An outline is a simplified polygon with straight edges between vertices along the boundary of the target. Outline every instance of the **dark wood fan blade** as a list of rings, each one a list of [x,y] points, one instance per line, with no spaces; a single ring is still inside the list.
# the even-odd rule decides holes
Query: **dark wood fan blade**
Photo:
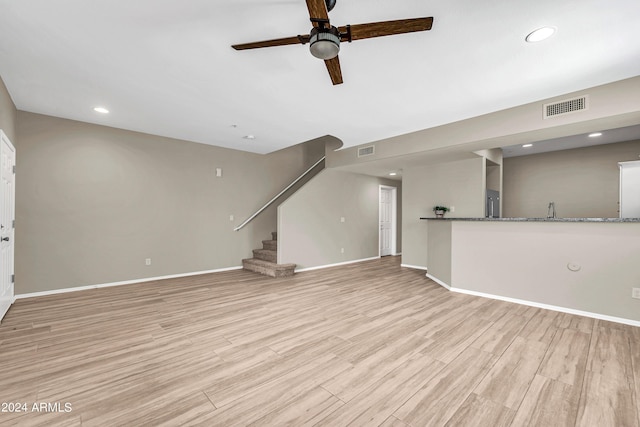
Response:
[[[299,35],[299,36],[277,39],[262,41],[241,44],[231,45],[236,50],[241,50],[261,48],[287,45],[298,44],[305,44],[309,42],[310,36],[308,35]]]
[[[391,35],[430,30],[433,22],[433,17],[426,17],[422,18],[418,18],[388,21],[374,23],[350,25],[351,40],[355,40],[371,38]],[[341,34],[347,33],[347,26],[343,26],[338,28]],[[343,41],[348,41],[348,37],[343,37]]]
[[[325,60],[325,64],[328,71],[330,75],[333,85],[343,84],[343,82],[339,59],[337,55],[336,57],[328,60]]]
[[[326,5],[325,0],[306,0],[307,6],[311,20],[315,28],[319,24],[313,20],[324,20],[328,22],[329,20],[327,9]]]

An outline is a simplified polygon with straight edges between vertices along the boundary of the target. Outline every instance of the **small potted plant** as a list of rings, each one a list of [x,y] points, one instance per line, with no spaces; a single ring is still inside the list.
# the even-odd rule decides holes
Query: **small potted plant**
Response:
[[[435,214],[436,218],[441,218],[444,216],[445,212],[449,212],[449,208],[444,206],[434,206],[433,210]]]

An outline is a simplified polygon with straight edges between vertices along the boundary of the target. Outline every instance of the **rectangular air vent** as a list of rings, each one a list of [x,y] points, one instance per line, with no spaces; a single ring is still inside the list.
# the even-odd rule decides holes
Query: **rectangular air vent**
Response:
[[[362,157],[372,155],[375,153],[375,149],[373,145],[372,146],[362,147],[358,149],[358,153],[357,155],[358,157]]]
[[[576,112],[588,109],[588,94],[580,97],[547,104],[543,104],[543,119]]]

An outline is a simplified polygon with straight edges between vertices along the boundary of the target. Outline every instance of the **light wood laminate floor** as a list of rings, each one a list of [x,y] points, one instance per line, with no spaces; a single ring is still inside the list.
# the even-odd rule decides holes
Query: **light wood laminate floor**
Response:
[[[242,271],[236,271],[18,300],[0,326],[0,402],[28,403],[28,412],[0,412],[0,425],[85,426],[199,425],[212,426],[250,425],[393,426],[639,426],[640,366],[640,328],[449,292],[424,277],[424,272],[400,267],[400,257],[387,257],[378,260],[298,274],[291,278],[273,279]],[[33,403],[71,404],[71,412],[31,412]]]

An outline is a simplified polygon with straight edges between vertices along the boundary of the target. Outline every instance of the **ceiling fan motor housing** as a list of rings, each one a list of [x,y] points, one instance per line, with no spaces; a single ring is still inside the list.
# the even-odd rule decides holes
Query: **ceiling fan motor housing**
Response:
[[[310,51],[313,56],[323,60],[326,60],[334,58],[338,55],[340,48],[340,39],[341,39],[339,30],[336,27],[332,26],[330,28],[320,27],[313,28],[310,33]]]

